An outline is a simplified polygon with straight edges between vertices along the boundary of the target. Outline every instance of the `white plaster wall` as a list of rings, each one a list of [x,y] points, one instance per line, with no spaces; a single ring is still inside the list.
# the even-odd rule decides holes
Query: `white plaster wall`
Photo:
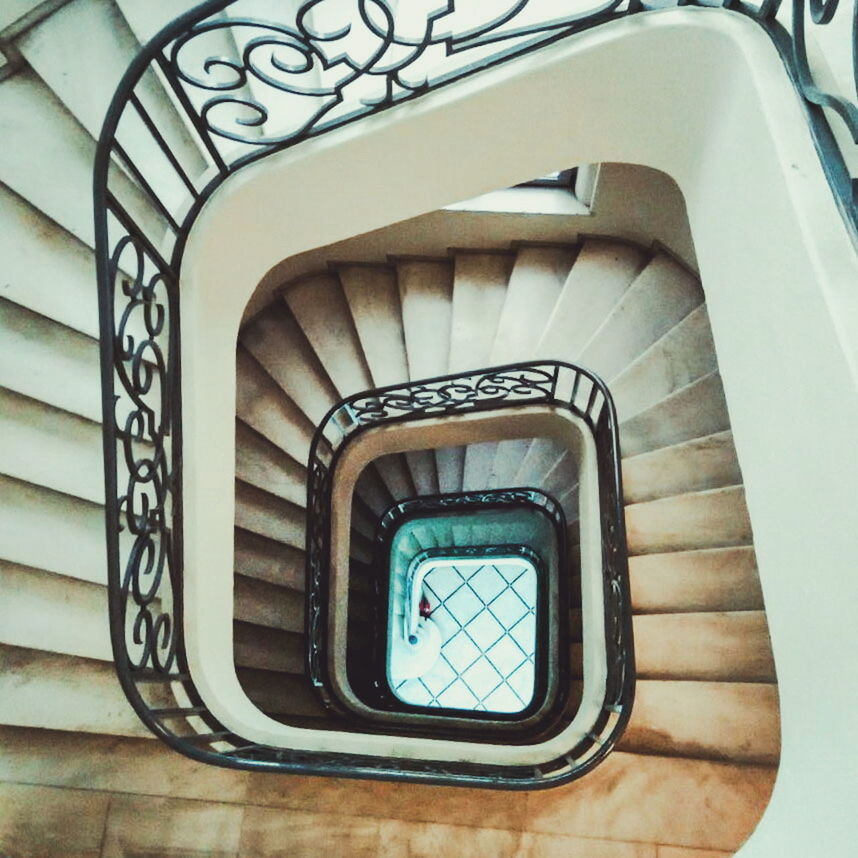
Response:
[[[226,628],[232,578],[234,343],[244,305],[262,276],[280,259],[438,208],[453,199],[474,195],[568,164],[616,161],[644,164],[672,175],[685,196],[747,492],[781,693],[783,757],[772,801],[758,829],[741,852],[741,856],[853,856],[858,836],[854,800],[858,766],[858,685],[853,664],[858,647],[858,576],[854,573],[858,544],[852,489],[858,485],[856,359],[858,340],[858,261],[825,182],[795,96],[774,49],[753,23],[721,11],[684,9],[619,21],[271,158],[236,175],[219,190],[194,227],[183,271],[185,430],[185,529],[188,605],[200,608],[188,618],[189,655],[195,671],[201,666],[200,631],[209,624]],[[235,683],[228,634],[211,659],[224,675],[205,675],[204,687]]]

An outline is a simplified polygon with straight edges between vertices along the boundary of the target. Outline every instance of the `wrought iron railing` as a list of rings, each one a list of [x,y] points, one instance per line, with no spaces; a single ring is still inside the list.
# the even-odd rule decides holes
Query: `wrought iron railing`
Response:
[[[181,393],[179,275],[188,234],[204,203],[223,180],[246,164],[515,57],[601,24],[666,6],[630,0],[570,4],[569,11],[545,13],[537,0],[424,5],[373,0],[344,3],[327,0],[284,1],[282,21],[261,21],[242,15],[243,0],[209,0],[176,19],[146,44],[123,77],[107,114],[97,148],[94,175],[96,255],[100,314],[108,564],[112,638],[119,677],[134,708],[157,735],[190,755],[227,765],[330,772],[331,767],[250,747],[245,750],[212,751],[214,737],[231,738],[201,705],[188,674],[182,643]],[[854,31],[856,0],[763,0],[758,4],[741,0],[669,0],[668,5],[718,7],[754,20],[775,43],[801,99],[821,160],[847,224],[858,237],[855,166],[858,159],[858,111],[854,91],[858,69]],[[810,29],[825,43],[840,40],[839,56],[847,72],[832,86],[810,47]],[[186,699],[182,705],[155,705],[145,690],[154,687]],[[209,738],[198,730],[183,738],[179,727],[189,715],[203,720]],[[164,99],[152,96],[165,91],[175,122],[164,124]]]
[[[528,517],[533,525],[540,519],[549,526],[547,532],[535,526],[532,540],[525,544],[489,545],[475,533],[472,544],[449,544],[418,550],[408,563],[413,568],[434,557],[454,558],[526,557],[537,571],[541,607],[535,613],[540,691],[530,706],[510,716],[474,713],[448,713],[443,717],[424,718],[418,723],[433,725],[437,735],[451,735],[462,728],[486,742],[492,740],[491,731],[500,725],[507,739],[514,729],[517,738],[538,736],[544,728],[557,732],[572,720],[560,718],[568,703],[569,629],[570,609],[581,608],[580,591],[571,599],[571,580],[579,571],[577,563],[570,564],[567,549],[567,520],[559,501],[545,492],[532,486],[418,496],[396,502],[380,517],[376,526],[372,567],[358,572],[374,584],[368,633],[364,622],[355,628],[354,658],[345,657],[347,684],[363,705],[352,708],[349,700],[340,696],[324,670],[327,659],[317,654],[308,665],[309,677],[326,707],[358,716],[357,724],[383,720],[389,733],[407,735],[414,727],[399,714],[417,709],[404,707],[389,686],[386,678],[389,604],[394,569],[391,565],[392,543],[400,529],[413,520],[420,520],[431,530],[440,517],[449,522],[451,515],[461,519],[488,513],[514,513]],[[331,600],[321,596],[312,602],[330,606]],[[553,683],[548,687],[549,664],[551,660]],[[424,715],[437,717],[437,710],[427,710]],[[557,610],[549,612],[548,605],[552,600]],[[548,590],[553,589],[555,600],[549,599]],[[318,643],[327,649],[324,638]]]
[[[595,441],[600,500],[601,567],[604,592],[605,650],[609,675],[598,718],[578,745],[545,765],[497,770],[491,776],[496,785],[511,788],[534,788],[572,780],[593,768],[614,746],[629,719],[634,695],[634,661],[617,418],[606,384],[589,370],[562,362],[546,361],[509,365],[392,386],[355,394],[332,408],[317,428],[310,449],[308,473],[306,557],[307,579],[307,671],[323,700],[328,695],[327,636],[331,566],[333,476],[340,458],[351,442],[366,431],[408,422],[542,405],[568,412],[583,421]],[[446,783],[468,777],[474,766],[424,761],[421,767]],[[536,499],[551,514],[562,512],[541,491]],[[396,508],[386,527],[379,529],[381,537],[397,517]],[[516,503],[516,492],[510,492],[509,503]],[[453,497],[438,503],[457,503]]]

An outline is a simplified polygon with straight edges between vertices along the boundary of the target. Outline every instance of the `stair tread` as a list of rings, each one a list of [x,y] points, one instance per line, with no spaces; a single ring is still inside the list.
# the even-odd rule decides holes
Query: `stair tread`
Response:
[[[297,506],[306,507],[306,468],[284,453],[280,448],[238,420],[236,426],[236,477],[247,483],[284,499]]]
[[[0,643],[20,647],[104,661],[113,660],[108,624],[105,617],[107,597],[104,585],[70,578],[50,572],[0,560]]]
[[[234,579],[234,619],[250,624],[283,631],[303,634],[304,628],[305,602],[304,593],[268,582],[238,574]]]
[[[731,429],[720,376],[717,372],[712,372],[678,390],[657,404],[620,424],[620,444],[623,457],[630,457],[697,438],[711,435]]]
[[[587,239],[583,244],[558,298],[553,313],[542,331],[535,353],[540,358],[574,362],[583,348],[634,280],[648,258],[648,254],[638,247],[608,239]],[[575,319],[575,325],[569,324],[569,319]]]
[[[664,253],[658,253],[646,266],[581,352],[580,362],[610,382],[625,367],[682,320],[703,301],[703,293],[697,278]]]
[[[505,301],[498,323],[489,359],[489,365],[496,365],[532,359],[533,351],[554,309],[577,253],[577,248],[535,247],[525,246],[518,251],[509,279]]]
[[[240,336],[240,342],[282,389],[291,401],[295,403],[314,426],[319,425],[327,412],[341,398],[297,321],[286,309],[276,306],[270,307],[242,329]]]
[[[106,662],[15,647],[0,646],[0,724],[138,737],[152,736],[129,705],[116,678],[113,665]]]
[[[397,262],[397,279],[399,288],[403,326],[409,369],[409,376],[412,381],[425,379],[446,374],[449,366],[450,334],[452,307],[452,268],[447,262],[406,260]]]
[[[771,684],[691,681],[643,680],[636,683],[635,702],[631,719],[617,749],[637,753],[651,753],[690,758],[759,763],[774,765],[779,759],[780,737],[777,687]]]
[[[240,481],[236,481],[236,495],[235,518],[236,526],[302,550],[305,543],[305,510],[291,503]]]
[[[651,407],[680,389],[717,369],[717,361],[706,306],[702,304],[693,310],[623,370],[611,381],[611,389],[620,422],[622,422]]]
[[[506,296],[508,281],[514,257],[506,253],[469,253],[456,253],[454,260],[449,367],[451,373],[481,368],[487,365]]]
[[[102,432],[99,424],[21,395],[0,388],[0,437],[4,438],[0,450],[0,472],[17,479],[100,504],[104,502]]]
[[[8,301],[0,300],[0,385],[31,398],[99,422],[101,418],[101,388],[98,343],[89,337]]]
[[[629,505],[625,508],[627,540],[630,555],[665,552],[701,548],[713,548],[752,544],[752,534],[744,494],[744,487],[739,485],[688,493]]]
[[[242,421],[265,437],[299,463],[307,463],[314,430],[313,425],[298,407],[283,391],[251,355],[242,348],[236,350],[237,376],[237,392],[236,414]]]
[[[93,338],[98,338],[99,328],[96,291],[93,287],[95,274],[94,254],[89,247],[29,203],[7,188],[0,186],[0,256],[4,261],[4,298]]]
[[[0,476],[0,527],[0,550],[5,560],[87,581],[106,584],[106,553],[104,545],[104,510],[99,505],[7,477]]]
[[[332,382],[341,399],[373,387],[371,376],[365,360],[346,299],[336,275],[327,273],[309,276],[289,285],[283,293],[283,297]]]
[[[657,553],[630,557],[629,564],[632,600],[632,608],[635,613],[652,613],[763,610],[763,599],[753,546],[702,549],[662,554]]]
[[[236,665],[240,667],[248,667],[302,676],[305,670],[304,639],[302,634],[264,627],[241,621],[234,621],[233,626],[234,656]]]
[[[624,501],[628,504],[658,499],[669,496],[742,484],[742,479],[731,432],[725,431],[624,459],[622,465]]]
[[[635,615],[634,622],[636,667],[638,679],[673,679],[771,683],[776,681],[765,611],[742,611]]]
[[[397,282],[395,272],[387,266],[365,266],[343,265],[336,268],[372,378],[372,387],[381,387],[402,383],[408,381],[408,365],[405,346]]]
[[[297,590],[303,590],[305,586],[305,560],[303,548],[298,548],[280,543],[249,531],[236,528],[235,535],[235,571],[242,575]]]

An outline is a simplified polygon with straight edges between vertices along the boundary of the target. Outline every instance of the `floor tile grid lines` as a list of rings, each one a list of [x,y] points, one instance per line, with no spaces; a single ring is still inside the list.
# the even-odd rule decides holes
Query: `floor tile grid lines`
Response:
[[[456,565],[450,565],[462,582],[442,600],[429,581],[424,579],[424,585],[439,603],[433,609],[444,606],[460,627],[442,643],[442,648],[461,632],[468,638],[480,654],[462,669],[457,669],[442,652],[442,657],[454,675],[454,679],[439,691],[433,693],[421,677],[419,682],[430,698],[429,706],[441,706],[439,699],[459,679],[478,702],[475,708],[486,709],[484,701],[505,685],[523,707],[527,705],[518,692],[508,682],[509,677],[516,673],[526,661],[532,661],[532,656],[527,653],[509,632],[535,610],[535,606],[529,606],[513,586],[528,572],[526,567],[510,581],[492,564],[484,564],[477,567],[466,577]],[[494,640],[486,646],[480,645],[468,631],[467,627],[485,609],[504,631]],[[510,627],[506,626],[491,609],[491,604],[509,590],[520,601],[526,613]],[[481,610],[463,623],[445,604],[466,585],[482,606]],[[482,695],[464,678],[464,674],[483,658],[501,679]],[[502,669],[487,652],[508,635],[524,658],[510,670]],[[485,568],[493,568],[505,586],[487,602],[469,582]]]

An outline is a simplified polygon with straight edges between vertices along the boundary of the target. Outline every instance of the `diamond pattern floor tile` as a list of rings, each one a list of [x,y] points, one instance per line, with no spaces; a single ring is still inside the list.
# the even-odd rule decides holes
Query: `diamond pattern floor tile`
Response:
[[[404,682],[396,687],[395,693],[403,702],[419,706],[510,713],[522,711],[532,701],[534,690],[535,617],[537,584],[534,566],[524,558],[486,558],[466,561],[436,557],[426,561],[431,567],[423,579],[423,587],[432,611],[431,617],[441,630],[442,644],[439,661],[420,678]]]

